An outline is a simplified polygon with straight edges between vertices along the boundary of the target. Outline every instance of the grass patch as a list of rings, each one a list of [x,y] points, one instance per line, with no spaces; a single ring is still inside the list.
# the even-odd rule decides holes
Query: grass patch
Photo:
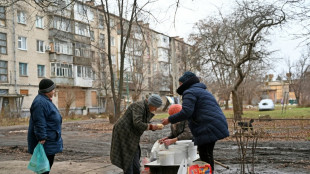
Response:
[[[29,117],[23,118],[8,118],[4,117],[3,119],[0,115],[0,126],[6,126],[23,125],[28,125],[29,123]],[[90,114],[86,115],[77,115],[63,116],[63,122],[74,121],[86,120],[93,119],[97,119],[104,118],[108,117],[105,115],[101,115]]]
[[[22,125],[27,125],[29,124],[29,120],[28,116],[27,118],[4,118],[0,117],[0,126],[7,126]]]
[[[284,107],[283,110],[283,114],[282,111],[282,107],[278,106],[276,106],[275,110],[271,111],[259,111],[256,109],[244,109],[243,112],[244,114],[241,116],[244,118],[256,118],[256,120],[259,116],[260,115],[270,115],[272,119],[273,117],[274,119],[291,118],[301,119],[300,118],[310,119],[310,107],[305,108],[297,107],[293,105],[289,105],[288,107],[287,105],[286,111]],[[158,114],[157,112],[153,119],[161,119],[166,118],[169,116],[167,112],[159,112]],[[233,110],[231,109],[229,110],[223,110],[224,114],[227,118],[233,118]]]
[[[155,119],[161,119],[166,118],[170,115],[167,113],[163,112],[161,113],[156,113],[154,117],[152,118]]]
[[[244,110],[243,113],[242,117],[247,118],[258,118],[260,114],[261,115],[270,115],[270,117],[275,119],[290,118],[297,118],[295,119],[305,118],[309,119],[310,117],[310,107],[306,108],[302,108],[294,106],[287,106],[286,111],[284,107],[283,112],[282,111],[282,107],[278,106],[272,111],[258,111],[257,109],[253,110]],[[224,113],[227,118],[233,118],[233,110],[223,110]]]

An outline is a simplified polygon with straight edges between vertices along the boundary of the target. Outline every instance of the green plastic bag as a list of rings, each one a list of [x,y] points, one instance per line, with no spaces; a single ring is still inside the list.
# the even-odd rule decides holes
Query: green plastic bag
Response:
[[[50,171],[50,167],[48,159],[45,153],[44,148],[42,144],[38,143],[38,144],[35,148],[32,156],[29,163],[27,168],[30,170],[34,171],[35,173],[40,174],[45,172]]]

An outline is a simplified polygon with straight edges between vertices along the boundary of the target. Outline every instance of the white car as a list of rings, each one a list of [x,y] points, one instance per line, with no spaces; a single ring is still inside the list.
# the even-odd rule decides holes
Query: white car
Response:
[[[275,108],[275,106],[272,100],[270,99],[264,99],[260,101],[258,105],[258,107],[259,111],[270,110],[274,110]]]

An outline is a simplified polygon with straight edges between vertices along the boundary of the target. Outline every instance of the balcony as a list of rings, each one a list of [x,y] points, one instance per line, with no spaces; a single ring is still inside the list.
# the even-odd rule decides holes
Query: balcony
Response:
[[[73,78],[65,77],[51,77],[51,81],[52,79],[57,85],[61,85],[72,86],[74,85],[74,80]]]
[[[91,88],[93,83],[93,80],[90,78],[75,77],[74,82],[74,86],[85,87]]]
[[[79,65],[90,66],[91,66],[92,62],[92,59],[90,58],[80,57],[74,56],[73,59],[73,64]]]
[[[50,52],[49,57],[50,62],[65,62],[69,64],[72,64],[73,62],[73,56],[71,55],[59,54],[55,52]]]
[[[68,40],[72,41],[73,39],[73,34],[69,32],[65,32],[54,28],[50,28],[52,29],[49,29],[49,37],[52,38],[56,38],[62,40]]]
[[[74,41],[77,42],[90,44],[91,42],[91,41],[90,37],[88,37],[80,35],[74,35]]]

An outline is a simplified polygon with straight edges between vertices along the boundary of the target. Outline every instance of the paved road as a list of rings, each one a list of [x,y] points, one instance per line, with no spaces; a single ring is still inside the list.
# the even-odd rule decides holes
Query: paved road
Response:
[[[81,174],[85,173],[90,174],[114,174],[123,173],[120,169],[110,164],[109,155],[112,130],[112,125],[105,119],[88,120],[63,123],[64,152],[56,155],[55,162],[53,166],[51,174],[61,173],[62,174]],[[257,173],[280,174],[306,174],[310,173],[310,141],[276,141],[271,140],[267,141],[259,141],[255,154],[256,163],[255,164],[255,170]],[[27,174],[33,173],[25,168],[31,156],[27,153],[27,125],[24,126],[20,126],[0,127],[0,174],[19,174],[23,173]],[[231,169],[225,169],[215,164],[216,173],[227,174],[231,174],[240,173],[240,166],[238,160],[238,147],[234,140],[217,141],[214,152],[215,159],[229,166]],[[146,131],[141,138],[141,143],[142,157],[148,156],[153,143],[157,140],[168,135],[170,131],[167,125],[163,131]],[[154,120],[155,123],[161,120]]]

